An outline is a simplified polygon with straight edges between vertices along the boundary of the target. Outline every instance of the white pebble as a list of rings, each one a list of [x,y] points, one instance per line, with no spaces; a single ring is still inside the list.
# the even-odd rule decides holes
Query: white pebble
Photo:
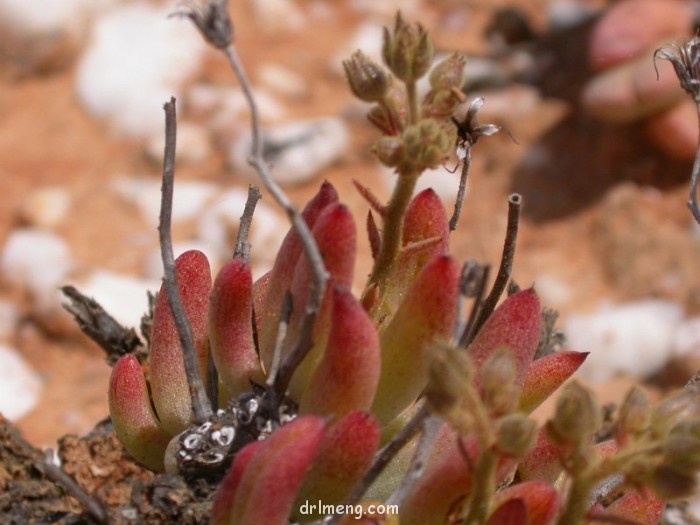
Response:
[[[445,165],[432,170],[427,170],[423,172],[417,182],[415,192],[417,193],[431,187],[444,202],[446,206],[451,214],[450,207],[456,198],[459,188],[459,182],[461,170],[461,165],[457,165],[457,171],[450,173],[455,167],[454,163],[446,163]],[[382,180],[388,194],[392,191],[396,183],[397,174],[394,169],[380,165],[382,176]],[[467,180],[466,196],[469,192],[470,180]]]
[[[348,43],[337,53],[333,57],[331,61],[330,67],[333,72],[338,75],[344,75],[344,70],[342,66],[342,62],[350,58],[353,53],[360,49],[366,55],[378,64],[382,64],[381,52],[383,37],[383,25],[378,23],[366,22],[358,27]]]
[[[678,327],[675,334],[674,345],[674,354],[679,357],[686,356],[692,356],[696,357],[700,356],[700,317],[692,317],[684,320]]]
[[[272,91],[294,99],[302,99],[308,95],[308,86],[306,81],[295,72],[280,65],[271,63],[267,63],[258,67],[257,74],[260,83]]]
[[[106,311],[125,327],[139,327],[141,318],[148,310],[147,292],[156,293],[160,287],[160,281],[156,279],[142,279],[127,275],[101,270],[96,270],[77,282],[72,283],[81,293],[96,300]]]
[[[159,217],[161,197],[161,182],[154,179],[138,177],[120,177],[112,180],[111,187],[125,200],[138,208],[144,221],[151,226],[157,226]],[[172,222],[174,224],[195,218],[202,212],[207,202],[217,191],[216,185],[210,183],[195,181],[175,181],[173,197]]]
[[[23,199],[19,209],[20,219],[30,226],[39,228],[50,229],[56,227],[62,223],[66,216],[71,204],[71,198],[68,192],[65,188],[57,187],[43,187],[33,191]]]
[[[0,413],[11,421],[17,421],[33,409],[38,402],[42,385],[39,375],[26,362],[15,349],[0,343]]]
[[[297,32],[302,30],[307,26],[307,21],[303,13],[294,0],[257,0],[250,3],[259,26],[267,33],[292,32]]]
[[[349,134],[346,126],[339,118],[326,118],[317,120],[301,121],[277,127],[264,129],[264,148],[267,153],[266,157],[271,166],[271,175],[279,183],[285,185],[294,185],[303,183],[314,177],[342,156],[348,148]],[[251,180],[257,180],[257,175],[248,163],[251,147],[251,134],[247,133],[233,144],[229,160],[235,172]]]
[[[535,278],[535,287],[542,303],[547,306],[553,308],[560,308],[568,304],[574,295],[570,285],[563,280],[549,274],[541,274]]]
[[[179,96],[184,83],[191,79],[199,68],[205,46],[200,36],[189,20],[167,18],[173,11],[167,8],[159,8],[146,3],[137,2],[118,7],[101,17],[94,26],[92,38],[86,51],[80,62],[77,74],[77,88],[79,99],[92,115],[101,118],[106,118],[117,131],[136,137],[158,136],[163,133],[164,119],[162,105],[173,96]]]
[[[591,352],[579,372],[583,377],[591,381],[600,382],[606,381],[619,373],[624,373],[639,377],[645,377],[659,370],[673,357],[675,332],[682,319],[682,310],[677,304],[658,300],[646,300],[617,306],[607,305],[592,314],[572,315],[566,322],[564,328],[569,347],[573,350]]]
[[[3,248],[0,260],[0,267],[6,280],[13,285],[29,292],[39,307],[53,309],[57,303],[57,290],[64,282],[73,267],[73,262],[70,249],[65,241],[57,235],[44,231],[28,228],[21,228],[11,232]]]
[[[40,4],[23,0],[0,0],[0,20],[15,32],[30,36],[45,35],[67,32],[73,32],[79,30],[80,25],[85,22],[87,18],[97,10],[114,3],[114,0],[42,0]]]

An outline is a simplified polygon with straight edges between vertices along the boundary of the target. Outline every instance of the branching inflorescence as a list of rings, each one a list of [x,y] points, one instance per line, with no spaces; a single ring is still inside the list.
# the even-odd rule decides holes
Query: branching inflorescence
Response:
[[[483,100],[475,100],[461,119],[455,116],[464,106],[463,84],[467,58],[457,52],[435,65],[432,39],[424,29],[397,16],[393,30],[384,30],[383,67],[358,51],[344,65],[351,91],[371,106],[368,119],[382,134],[372,150],[382,163],[396,170],[396,186],[386,205],[363,186],[355,184],[372,208],[366,221],[375,264],[360,299],[352,295],[357,226],[330,183],[326,183],[300,213],[273,180],[265,161],[254,97],[236,50],[226,0],[216,0],[178,13],[191,18],[207,40],[226,55],[251,105],[253,136],[252,161],[264,185],[288,214],[292,224],[270,272],[253,282],[245,236],[259,194],[252,188],[233,257],[212,280],[208,262],[202,253],[190,250],[173,261],[168,220],[174,170],[175,126],[174,99],[166,104],[166,146],[160,231],[166,277],[155,303],[147,357],[142,364],[131,352],[115,361],[109,389],[110,411],[118,437],[135,460],[156,471],[166,470],[189,478],[206,477],[219,482],[211,513],[216,525],[283,525],[290,522],[502,525],[514,523],[575,525],[590,522],[657,523],[665,499],[686,495],[695,487],[695,474],[700,468],[700,426],[697,422],[698,394],[692,387],[653,408],[641,388],[632,390],[620,408],[612,436],[599,438],[602,411],[586,388],[572,381],[561,391],[553,418],[541,429],[529,414],[568,380],[585,359],[586,354],[566,350],[538,356],[541,340],[549,338],[535,290],[515,291],[497,307],[511,277],[521,202],[519,194],[509,197],[508,225],[501,265],[487,294],[488,268],[472,261],[461,267],[448,251],[450,232],[457,227],[473,145],[499,128],[476,122]],[[433,190],[413,193],[423,171],[443,165],[457,149],[463,169],[460,197],[451,219]],[[363,505],[378,501],[397,506],[398,515],[356,517],[336,510],[311,509],[303,503]],[[430,91],[419,99],[416,82],[429,74]]]

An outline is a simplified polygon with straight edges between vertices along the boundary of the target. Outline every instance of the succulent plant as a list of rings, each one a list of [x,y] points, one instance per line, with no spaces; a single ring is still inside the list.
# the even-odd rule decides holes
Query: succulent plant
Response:
[[[357,237],[355,220],[330,183],[324,183],[300,215],[320,256],[327,279],[316,310],[308,308],[318,288],[318,267],[297,224],[288,231],[271,272],[254,281],[245,256],[233,257],[213,279],[205,255],[193,250],[177,257],[175,272],[202,380],[214,409],[207,417],[198,416],[183,354],[183,339],[165,283],[155,302],[147,359],[125,354],[114,364],[109,391],[110,413],[119,439],[135,459],[152,470],[213,479],[219,483],[211,509],[215,525],[279,525],[320,520],[337,523],[537,525],[596,523],[657,523],[666,499],[685,496],[695,488],[700,461],[699,393],[691,387],[653,407],[641,389],[632,389],[611,425],[589,390],[574,381],[563,387],[552,419],[540,428],[529,414],[563,385],[586,359],[586,353],[541,350],[549,336],[535,289],[515,290],[494,309],[508,279],[513,238],[507,239],[503,262],[492,291],[484,298],[485,268],[470,262],[462,267],[448,252],[449,236],[460,207],[451,219],[433,190],[413,194],[422,171],[443,164],[459,147],[464,179],[475,140],[499,129],[475,122],[483,100],[474,101],[462,119],[455,116],[465,102],[460,89],[467,63],[463,55],[454,53],[432,69],[429,94],[419,101],[415,81],[427,74],[433,59],[433,43],[423,27],[406,23],[399,14],[393,31],[385,30],[383,56],[387,69],[357,52],[344,66],[355,96],[373,104],[368,118],[382,134],[373,149],[379,160],[397,171],[396,185],[388,204],[382,204],[367,187],[357,186],[372,208],[366,222],[375,265],[359,298],[352,294]],[[188,14],[215,47],[230,51],[232,30],[221,1]],[[467,322],[463,309],[469,297],[475,303]]]

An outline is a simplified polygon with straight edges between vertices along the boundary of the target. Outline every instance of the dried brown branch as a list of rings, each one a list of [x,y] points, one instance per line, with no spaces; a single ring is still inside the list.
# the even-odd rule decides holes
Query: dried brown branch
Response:
[[[450,231],[455,231],[460,217],[466,192],[466,185],[472,162],[471,144],[465,142],[464,149],[464,157],[461,163],[462,169],[461,171],[458,192],[456,199],[454,211],[449,223],[449,227]]]
[[[490,269],[489,265],[482,265],[474,261],[467,261],[463,266],[460,278],[460,292],[458,300],[458,309],[457,324],[455,328],[454,339],[458,346],[466,346],[468,337],[483,299],[484,292]],[[473,303],[469,315],[468,319],[464,320],[466,303],[468,299],[473,299]]]
[[[249,185],[247,199],[242,216],[241,215],[233,257],[243,259],[247,262],[250,260],[250,252],[251,246],[248,240],[250,228],[257,203],[261,199],[261,194],[259,188],[253,185]]]
[[[164,105],[166,119],[164,160],[161,193],[161,206],[158,230],[161,253],[164,269],[164,285],[183,349],[183,358],[196,422],[203,422],[212,416],[212,409],[202,380],[202,376],[193,340],[192,329],[184,308],[176,275],[171,233],[172,204],[174,184],[176,137],[176,113],[175,98],[171,96],[171,100]]]
[[[700,224],[700,205],[698,202],[698,187],[700,183],[700,130],[699,132],[698,145],[692,170],[689,194],[689,199],[687,204],[697,224]],[[698,117],[699,129],[700,127],[700,103],[696,102],[696,108],[698,113]]]
[[[511,275],[519,225],[522,198],[519,194],[515,193],[509,196],[508,203],[509,205],[506,232],[500,266],[490,293],[484,300],[477,318],[474,324],[473,333],[475,336],[493,312],[501,296],[507,285]]]
[[[69,299],[69,303],[63,303],[62,307],[73,316],[81,330],[105,351],[108,363],[112,366],[122,355],[135,353],[140,362],[143,357],[139,349],[143,350],[142,343],[134,329],[124,327],[105,311],[103,307],[92,298],[84,295],[73,286],[63,286],[60,291]]]

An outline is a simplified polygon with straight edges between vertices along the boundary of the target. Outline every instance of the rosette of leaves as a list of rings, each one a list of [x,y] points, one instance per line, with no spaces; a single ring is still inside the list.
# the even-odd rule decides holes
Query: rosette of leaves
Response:
[[[539,300],[533,288],[513,293],[494,311],[493,306],[503,290],[496,287],[485,302],[477,296],[475,316],[466,328],[459,309],[468,294],[464,271],[448,251],[451,222],[439,197],[430,189],[413,196],[420,173],[444,163],[456,147],[466,148],[498,128],[476,124],[476,112],[484,101],[473,102],[465,120],[457,119],[466,58],[455,53],[432,69],[429,93],[419,101],[415,84],[433,64],[433,42],[420,25],[407,25],[399,15],[393,31],[385,30],[383,50],[384,68],[358,52],[344,65],[351,88],[359,98],[373,104],[368,118],[383,134],[373,149],[380,161],[396,170],[396,185],[388,203],[382,204],[367,188],[356,185],[372,208],[366,222],[375,265],[359,298],[352,293],[357,234],[355,220],[327,182],[300,214],[321,254],[328,281],[317,312],[305,309],[314,288],[314,268],[297,229],[291,227],[280,248],[272,270],[254,282],[246,259],[235,257],[212,279],[208,261],[201,252],[186,252],[176,260],[177,280],[206,389],[219,410],[207,421],[197,420],[182,354],[182,344],[167,292],[160,290],[155,305],[147,360],[126,354],[115,363],[109,387],[110,411],[118,437],[136,460],[156,471],[168,470],[190,476],[216,474],[221,481],[213,502],[212,519],[216,525],[277,525],[321,519],[322,514],[301,514],[301,503],[316,500],[328,505],[382,501],[398,504],[398,515],[329,518],[336,523],[467,524],[573,525],[598,521],[657,523],[665,497],[683,496],[694,488],[700,432],[687,418],[697,413],[697,393],[688,391],[652,410],[644,395],[635,390],[622,407],[612,436],[601,436],[601,412],[588,390],[573,382],[564,389],[551,422],[540,428],[528,415],[572,376],[585,359],[585,353],[566,351],[537,355],[548,336]],[[211,43],[225,50],[231,37],[206,33],[231,26],[219,4],[190,15]],[[386,470],[376,469],[401,434],[418,420],[427,433],[427,414],[435,429],[427,447],[413,439]],[[301,345],[303,360],[293,362]]]

